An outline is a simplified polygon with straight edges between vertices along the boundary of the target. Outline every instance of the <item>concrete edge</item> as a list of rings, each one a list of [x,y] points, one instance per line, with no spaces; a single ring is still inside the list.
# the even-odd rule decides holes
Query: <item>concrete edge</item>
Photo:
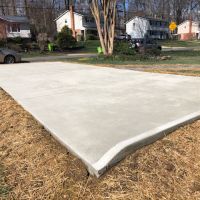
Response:
[[[68,144],[67,144],[60,139],[55,133],[54,135],[54,130],[53,130],[47,127],[49,126],[44,125],[45,123],[38,117],[29,111],[28,110],[21,102],[14,97],[13,97],[11,93],[2,86],[0,86],[0,90],[1,89],[6,93],[13,98],[15,102],[19,105],[35,119],[42,127],[44,127],[47,132],[49,132],[50,135],[65,148],[66,148],[68,152],[75,156],[85,164],[88,171],[91,175],[95,175],[96,171],[88,160],[83,159],[80,153],[74,151],[72,147]]]
[[[8,94],[23,108],[39,123],[49,132],[51,136],[63,146],[72,154],[77,157],[85,164],[87,169],[90,174],[95,176],[98,178],[102,175],[110,168],[119,162],[123,159],[128,155],[138,149],[148,145],[164,137],[168,134],[172,132],[182,126],[193,122],[199,119],[200,119],[200,111],[190,114],[177,120],[173,121],[149,131],[145,132],[140,135],[121,142],[117,144],[101,157],[100,160],[93,164],[92,164],[86,160],[81,157],[80,153],[75,152],[69,145],[63,142],[60,138],[55,135],[53,130],[51,130],[46,126],[44,124],[42,120],[41,120],[35,115],[26,110],[26,106],[23,106],[23,105],[20,101],[15,99],[10,92],[6,90],[3,86],[0,86],[1,89],[3,90]]]
[[[168,134],[174,131],[180,127],[193,122],[199,119],[200,119],[200,111],[193,113],[174,121],[168,123],[164,125],[149,131],[145,132],[138,136],[121,142],[112,148],[105,154],[104,154],[100,160],[93,164],[91,169],[89,169],[91,174],[93,174],[97,177],[99,177],[109,168],[113,166],[124,158],[129,154],[134,151],[142,147],[150,144],[164,137]]]

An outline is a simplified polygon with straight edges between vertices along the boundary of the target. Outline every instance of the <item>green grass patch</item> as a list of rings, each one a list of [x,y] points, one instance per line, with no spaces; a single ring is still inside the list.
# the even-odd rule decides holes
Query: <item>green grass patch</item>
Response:
[[[200,47],[200,40],[192,40],[188,41],[172,40],[166,40],[158,42],[163,46],[172,47]]]
[[[5,179],[5,175],[6,177],[5,171],[6,171],[4,167],[0,164],[0,199],[6,199],[7,196],[11,190],[11,188],[6,184]]]
[[[132,65],[130,64],[137,65],[150,65],[169,64],[173,64],[200,65],[200,51],[172,51],[170,52],[162,52],[161,57],[143,56],[137,54],[135,55],[120,55],[109,57],[100,56],[96,58],[93,57],[89,58],[80,58],[66,59],[65,61],[75,62],[87,64],[98,64],[125,65]],[[165,60],[160,59],[164,56],[169,56],[169,58]]]
[[[97,47],[100,46],[100,41],[98,40],[90,40],[83,42],[79,42],[79,44],[84,46],[84,48],[82,50],[83,52],[88,53],[97,53]]]

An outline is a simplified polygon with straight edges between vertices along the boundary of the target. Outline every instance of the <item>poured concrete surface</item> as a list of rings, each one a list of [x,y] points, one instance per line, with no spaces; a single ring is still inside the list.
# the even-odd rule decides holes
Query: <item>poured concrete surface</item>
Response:
[[[142,146],[150,143],[160,138],[180,125],[200,117],[200,78],[171,75],[165,75],[114,69],[110,68],[102,68],[83,65],[56,62],[54,63],[43,63],[8,65],[0,65],[0,86],[11,95],[19,103],[49,130],[52,134],[58,140],[85,163],[91,173],[97,176],[101,175],[108,167],[114,164],[132,151]]]

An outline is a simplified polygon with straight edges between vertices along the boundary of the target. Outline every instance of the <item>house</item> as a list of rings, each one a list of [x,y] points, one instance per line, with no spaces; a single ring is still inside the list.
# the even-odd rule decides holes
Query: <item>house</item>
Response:
[[[79,13],[74,12],[74,16],[75,26],[76,35],[80,35],[84,37],[85,39],[87,34],[92,34],[97,35],[97,30],[95,21],[93,17],[88,15],[84,15]],[[64,26],[68,26],[71,30],[72,28],[72,26],[70,12],[71,11],[67,10],[55,19],[57,28],[57,32],[60,32]]]
[[[169,22],[163,20],[151,18],[135,16],[135,17],[126,22],[126,33],[132,37],[133,38],[144,38],[161,39],[165,39],[169,38],[170,31],[169,30]]]
[[[87,35],[90,34],[97,36],[98,36],[97,28],[95,20],[92,14],[83,14],[75,12],[74,11],[74,15],[75,27],[76,35],[79,35],[86,39]],[[69,9],[55,19],[56,24],[57,28],[57,32],[60,32],[64,26],[68,26],[71,30],[72,28],[71,17]],[[124,32],[124,23],[122,23],[122,20],[118,20],[120,19],[116,20],[116,33],[120,34]],[[101,25],[103,26],[103,19]]]
[[[13,38],[18,37],[25,38],[29,38],[31,37],[30,26],[28,18],[24,16],[0,16],[0,39]]]
[[[178,35],[180,40],[198,39],[200,39],[200,23],[198,22],[196,22],[191,20],[187,20],[185,21],[179,25],[178,26]]]

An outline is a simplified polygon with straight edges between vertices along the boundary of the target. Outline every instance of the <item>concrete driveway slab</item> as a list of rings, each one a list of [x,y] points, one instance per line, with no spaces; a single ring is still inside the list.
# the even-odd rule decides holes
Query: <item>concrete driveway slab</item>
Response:
[[[11,65],[0,65],[0,86],[6,91],[47,129],[51,132],[53,136],[65,146],[69,150],[80,158],[86,165],[91,174],[99,176],[129,153],[138,148],[151,143],[167,134],[179,126],[196,119],[200,118],[200,78],[158,74],[132,71],[75,64],[57,62],[51,63],[34,63]]]

